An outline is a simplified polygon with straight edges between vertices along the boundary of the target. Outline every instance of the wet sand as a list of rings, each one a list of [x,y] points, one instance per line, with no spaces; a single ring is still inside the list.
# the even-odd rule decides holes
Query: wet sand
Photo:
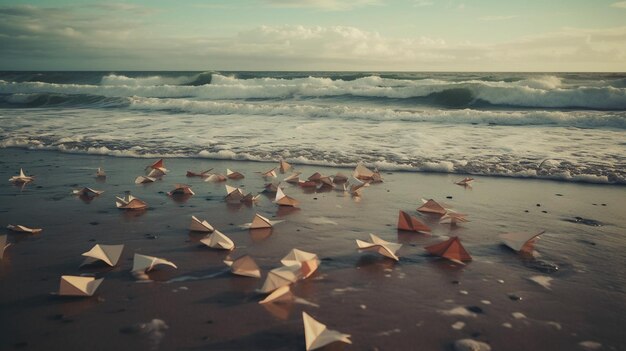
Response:
[[[7,149],[0,150],[0,180],[0,225],[21,224],[45,229],[38,235],[15,234],[4,229],[11,243],[0,265],[0,349],[52,350],[69,349],[121,350],[134,349],[186,350],[305,349],[301,311],[305,311],[329,327],[352,335],[353,345],[344,345],[347,350],[451,350],[455,339],[471,338],[485,342],[495,350],[586,350],[598,343],[606,350],[626,349],[623,327],[626,313],[626,219],[624,215],[625,187],[477,176],[473,188],[463,188],[452,183],[463,176],[445,174],[401,173],[383,174],[385,182],[366,188],[360,201],[336,191],[315,193],[287,184],[284,191],[301,202],[300,210],[284,210],[263,195],[256,206],[228,206],[224,201],[224,183],[207,183],[198,178],[185,178],[186,170],[200,171],[212,167],[223,173],[227,167],[245,174],[247,178],[227,184],[241,186],[248,191],[260,192],[265,181],[255,172],[275,167],[266,163],[193,159],[165,159],[170,173],[157,183],[136,186],[133,181],[152,160]],[[229,253],[204,247],[197,242],[202,236],[187,231],[191,214],[206,219],[236,243],[232,257],[250,253],[265,274],[293,247],[318,254],[323,261],[317,274],[292,286],[295,295],[319,307],[300,303],[264,306],[257,303],[263,296],[255,292],[264,280],[231,275],[222,261]],[[106,278],[93,298],[62,298],[49,294],[58,290],[60,275],[88,274]],[[475,260],[463,266],[428,256],[422,247],[456,234]],[[536,246],[537,260],[524,259],[501,245],[497,234],[512,231],[534,231],[547,230]],[[468,215],[471,221],[455,229],[437,223],[437,218],[416,213],[421,198],[435,198]],[[96,244],[126,244],[117,267],[92,266],[79,269],[83,253]],[[371,231],[386,240],[403,243],[399,262],[356,250],[355,239],[366,240]],[[139,282],[129,273],[134,252],[165,258],[177,264],[179,268],[160,267],[149,275],[153,282]],[[434,229],[431,236],[396,231],[397,210],[404,210],[426,221]],[[147,211],[133,214],[115,209],[114,196],[122,196],[127,189],[151,206]],[[238,226],[252,220],[255,211],[267,217],[286,220],[268,233],[253,233]],[[165,195],[177,183],[189,183],[197,194],[185,200],[175,200]],[[21,168],[38,178],[22,189],[5,181]],[[87,186],[106,192],[88,203],[70,194],[71,190]],[[329,175],[352,170],[323,167],[296,166],[307,177],[316,171]],[[103,166],[109,175],[104,183],[95,181],[95,168]],[[553,278],[548,289],[529,279],[537,275]],[[598,221],[599,226],[584,224],[577,217]]]

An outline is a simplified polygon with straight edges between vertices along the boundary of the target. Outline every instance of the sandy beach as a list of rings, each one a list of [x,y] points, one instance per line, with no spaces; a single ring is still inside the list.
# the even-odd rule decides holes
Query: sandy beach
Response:
[[[263,189],[264,179],[254,172],[268,170],[277,164],[245,161],[180,158],[164,159],[169,172],[161,181],[139,186],[132,182],[154,159],[80,155],[9,148],[0,150],[0,176],[5,182],[0,189],[0,225],[19,224],[42,228],[41,234],[29,235],[2,230],[11,244],[0,263],[0,349],[53,350],[70,349],[119,350],[132,349],[188,350],[305,349],[301,313],[305,311],[331,328],[351,335],[352,345],[333,345],[328,349],[375,350],[421,349],[426,350],[451,350],[454,340],[470,338],[487,343],[495,350],[623,350],[626,344],[623,328],[626,296],[624,202],[626,191],[623,186],[477,176],[472,189],[453,184],[462,175],[406,172],[383,172],[384,182],[367,187],[359,200],[338,191],[316,192],[285,184],[285,193],[301,201],[299,210],[280,208],[265,194],[255,206],[232,206],[224,202],[224,183],[209,183],[184,176],[187,170],[199,171],[211,168],[224,174],[227,167],[245,174],[245,179],[226,183],[256,193]],[[302,300],[292,304],[258,305],[264,295],[256,293],[268,270],[280,266],[280,259],[294,247],[317,254],[323,263],[313,277],[293,284],[293,293]],[[203,235],[190,233],[187,229],[192,215],[205,219],[236,243],[231,258],[249,253],[264,272],[261,279],[234,276],[222,262],[230,253],[205,247],[198,242]],[[91,274],[106,279],[92,298],[64,298],[50,294],[58,290],[60,275]],[[424,246],[457,235],[474,259],[464,266],[427,255]],[[434,198],[467,215],[470,221],[456,228],[437,223],[439,218],[416,213],[421,198]],[[497,235],[508,232],[532,232],[546,230],[536,245],[537,258],[526,260],[502,245]],[[79,269],[81,254],[96,244],[125,244],[120,261],[116,267],[90,266]],[[355,239],[366,240],[371,232],[388,241],[402,243],[399,263],[375,254],[357,252]],[[130,272],[134,253],[163,257],[177,264],[178,269],[160,267],[149,275],[153,282],[138,282]],[[433,227],[432,236],[396,231],[398,211],[405,210]],[[150,209],[134,214],[115,208],[115,198],[127,191],[148,203]],[[255,213],[284,221],[265,233],[253,233],[238,226],[251,221]],[[339,171],[349,175],[353,169],[294,165],[306,177],[316,172],[331,176]],[[186,199],[171,199],[167,194],[177,182],[191,185],[196,195]],[[21,168],[37,178],[22,189],[5,181]],[[72,190],[85,186],[106,191],[88,203],[71,194]],[[96,168],[103,167],[108,175],[105,181],[95,181]]]

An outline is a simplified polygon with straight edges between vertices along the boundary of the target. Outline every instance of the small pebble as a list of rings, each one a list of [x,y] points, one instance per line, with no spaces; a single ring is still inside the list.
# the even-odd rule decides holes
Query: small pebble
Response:
[[[95,221],[88,223],[91,225],[95,225],[93,226],[98,225],[99,225],[99,222]]]
[[[474,313],[478,314],[482,314],[484,313],[482,308],[478,306],[467,306],[466,309]]]
[[[544,213],[549,213],[547,211],[543,210],[543,211],[540,212]]]
[[[514,301],[518,301],[522,300],[522,297],[518,296],[514,294],[510,294],[508,295],[509,299],[510,299]]]
[[[446,196],[447,199],[451,199],[454,197],[450,196]]]
[[[541,204],[537,203],[536,206],[537,207],[541,207]]]

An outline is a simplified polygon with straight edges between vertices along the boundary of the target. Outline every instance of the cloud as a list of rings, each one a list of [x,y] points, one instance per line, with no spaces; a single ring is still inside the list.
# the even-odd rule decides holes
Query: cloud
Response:
[[[359,7],[375,5],[380,5],[382,4],[380,0],[263,0],[261,1],[273,7],[292,8],[311,8],[329,11],[345,11]]]
[[[621,1],[613,3],[612,2],[611,7],[626,9],[626,1]]]
[[[0,7],[0,69],[40,70],[45,69],[80,70],[208,70],[358,70],[375,71],[388,70],[422,71],[431,70],[468,71],[626,71],[626,27],[596,29],[564,28],[554,32],[520,38],[498,43],[454,43],[433,36],[392,37],[350,26],[325,26],[269,25],[246,29],[232,35],[219,37],[208,34],[185,36],[169,34],[151,22],[151,16],[119,15],[105,15],[92,9],[67,9],[26,6]],[[116,10],[110,8],[100,10],[110,14]]]
[[[519,17],[515,15],[502,15],[500,16],[484,16],[479,18],[479,20],[484,21],[503,21],[513,19]]]

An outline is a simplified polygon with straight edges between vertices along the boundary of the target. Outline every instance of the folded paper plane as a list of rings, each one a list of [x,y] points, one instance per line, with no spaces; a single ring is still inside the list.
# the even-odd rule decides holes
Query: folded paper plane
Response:
[[[360,180],[355,178],[351,178],[348,182],[349,183],[344,183],[344,190],[348,191],[352,196],[359,197],[362,195],[362,192],[365,187],[369,186],[369,184],[361,181]]]
[[[353,175],[357,179],[374,183],[382,182],[382,178],[378,170],[372,171],[363,165],[363,163],[359,162],[354,170]]]
[[[344,183],[348,181],[348,177],[345,175],[341,173],[337,173],[333,178],[333,182],[336,184],[340,184]]]
[[[541,231],[537,233],[511,233],[501,234],[500,237],[505,245],[517,252],[528,254],[532,254],[534,249],[534,245],[539,238],[546,231]]]
[[[230,179],[236,180],[245,178],[244,177],[244,175],[238,172],[235,172],[229,169],[227,169],[226,177]]]
[[[270,220],[267,218],[258,214],[255,214],[255,218],[254,216],[252,223],[247,223],[241,226],[251,229],[256,229],[271,228],[276,224],[283,222],[283,220],[278,220],[274,221]]]
[[[319,173],[320,172],[316,172],[307,179],[310,181],[312,181],[316,182],[320,180],[320,178],[324,177]]]
[[[276,171],[276,168],[271,168],[273,169],[263,172],[258,172],[265,178],[273,178],[277,177]]]
[[[273,291],[281,287],[291,284],[295,282],[299,279],[300,275],[300,267],[296,266],[283,266],[270,270],[262,287],[259,291],[263,293],[268,293]]]
[[[335,342],[341,342],[349,344],[352,344],[349,334],[344,334],[337,331],[328,329],[325,325],[314,319],[303,310],[302,315],[305,333],[305,342],[307,351],[314,350]]]
[[[43,230],[40,228],[30,228],[26,226],[20,225],[15,225],[9,224],[8,226],[7,224],[7,229],[12,230],[10,231],[18,232],[36,234],[40,233]]]
[[[231,267],[231,271],[233,274],[251,277],[257,278],[261,278],[261,273],[259,268],[255,261],[248,255],[243,256],[238,258],[233,261],[227,260],[224,261],[225,264]]]
[[[455,226],[459,223],[464,222],[469,222],[469,221],[466,217],[468,216],[466,215],[451,211],[447,211],[447,213],[442,217],[441,218],[439,223],[442,224],[450,224],[451,226]]]
[[[370,233],[370,238],[371,242],[367,242],[363,241],[357,239],[356,241],[359,251],[369,251],[376,252],[382,255],[393,259],[399,262],[399,257],[395,254],[402,246],[402,244],[388,242],[382,239],[375,235]]]
[[[267,296],[264,300],[259,301],[259,304],[276,303],[285,302],[289,302],[294,301],[295,297],[291,291],[290,285],[285,285],[275,290]]]
[[[244,197],[245,196],[241,189],[227,185],[225,185],[226,190],[227,194],[225,198],[226,202],[231,203],[239,203]]]
[[[280,184],[281,183],[268,183],[264,185],[264,191],[262,192],[269,193],[275,193],[277,190]]]
[[[315,181],[309,180],[305,181],[299,180],[298,185],[301,187],[306,188],[317,187],[317,183]]]
[[[82,255],[87,257],[85,261],[80,266],[91,264],[97,261],[102,261],[110,266],[115,266],[119,260],[124,247],[124,245],[104,245],[96,244],[92,249],[82,254]]]
[[[403,211],[399,211],[399,215],[397,227],[400,230],[419,232],[431,232],[431,228],[417,219],[416,217],[412,216],[407,213]]]
[[[147,176],[138,176],[135,180],[135,184],[144,184],[151,183],[156,181],[156,178]]]
[[[284,194],[282,190],[283,189],[278,188],[276,194],[275,201],[278,205],[282,206],[286,206],[297,207],[299,203],[297,200]]]
[[[471,256],[465,249],[462,245],[458,237],[452,237],[446,241],[425,247],[425,248],[431,255],[438,256],[442,257],[457,263],[461,263],[472,260]]]
[[[135,252],[133,262],[132,272],[148,272],[154,269],[155,266],[160,265],[167,265],[177,269],[177,267],[174,263],[164,259],[156,257],[138,254]]]
[[[280,173],[284,173],[293,167],[288,163],[285,161],[281,159],[279,162],[279,169]]]
[[[210,233],[214,231],[214,227],[213,227],[205,220],[201,221],[197,218],[194,216],[192,216],[191,223],[189,229],[190,231],[203,232]]]
[[[7,235],[1,235],[0,238],[0,259],[3,259],[4,253],[7,248],[12,244],[8,243],[7,242]]]
[[[129,194],[124,198],[121,198],[116,196],[116,205],[118,209],[131,210],[139,210],[147,208],[149,206],[144,201],[140,200]]]
[[[19,184],[22,183],[28,183],[34,181],[34,176],[26,176],[22,169],[20,167],[20,171],[18,176],[12,176],[9,180],[10,182]]]
[[[327,186],[334,187],[333,179],[329,176],[323,176],[319,178],[319,182],[323,185],[321,186]]]
[[[299,177],[301,173],[302,172],[295,172],[285,178],[284,179],[285,182],[295,184],[299,183]]]
[[[312,275],[318,268],[321,262],[316,254],[307,252],[297,249],[292,249],[285,257],[281,259],[281,263],[286,266],[296,266],[300,267],[300,279],[305,279]]]
[[[228,178],[225,176],[221,174],[207,174],[204,179],[205,182],[219,182],[226,181]]]
[[[186,173],[186,177],[199,177],[206,178],[206,177],[211,174],[209,173],[212,169],[212,168],[205,171],[197,173],[189,170]]]
[[[234,250],[235,246],[234,242],[228,237],[224,234],[217,230],[214,230],[213,233],[204,238],[199,241],[207,246],[211,248],[227,250]]]
[[[242,197],[240,201],[243,203],[247,204],[251,204],[257,202],[260,198],[260,194],[254,195],[252,193],[248,193]]]
[[[183,184],[176,184],[174,189],[167,194],[171,196],[176,195],[194,195],[196,194],[192,191],[191,186]]]
[[[65,275],[61,277],[60,282],[60,286],[58,294],[61,296],[92,296],[95,292],[104,279],[104,278],[97,279],[93,277],[74,276]]]
[[[429,199],[429,200],[422,199],[423,205],[418,208],[417,207],[417,211],[421,212],[437,214],[442,215],[442,216],[446,214],[447,210],[433,199]]]
[[[467,177],[463,179],[455,182],[455,184],[463,186],[470,186],[472,181],[474,181],[474,178],[468,177]]]
[[[147,169],[145,170],[156,170],[160,171],[163,175],[169,171],[165,168],[163,159],[160,159],[149,166],[145,168]]]
[[[85,187],[81,189],[76,189],[72,191],[72,194],[82,196],[91,197],[98,196],[104,192],[104,191],[95,190],[87,187]]]
[[[166,175],[166,171],[165,173],[162,169],[152,169],[148,172],[147,176],[151,178],[156,178],[160,179],[162,177]]]
[[[99,167],[96,172],[96,177],[99,178],[106,178],[106,171],[105,173],[104,169]]]

